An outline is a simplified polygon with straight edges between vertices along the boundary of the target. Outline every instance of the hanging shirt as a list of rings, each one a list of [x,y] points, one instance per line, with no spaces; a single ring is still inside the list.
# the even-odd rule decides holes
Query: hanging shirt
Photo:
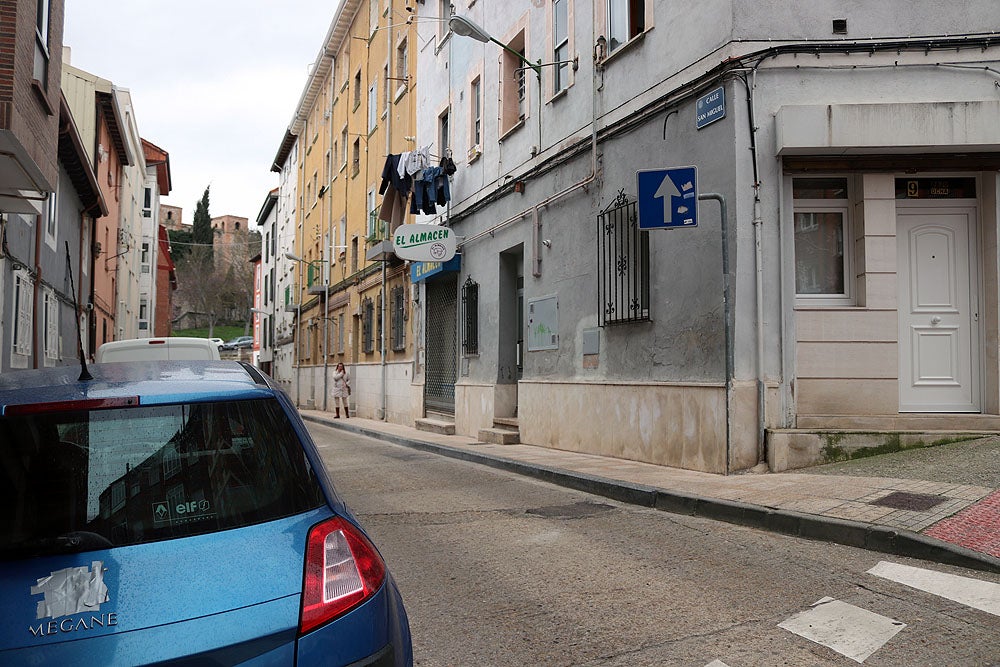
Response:
[[[410,152],[407,157],[405,170],[411,177],[418,178],[417,173],[430,166],[430,144]]]

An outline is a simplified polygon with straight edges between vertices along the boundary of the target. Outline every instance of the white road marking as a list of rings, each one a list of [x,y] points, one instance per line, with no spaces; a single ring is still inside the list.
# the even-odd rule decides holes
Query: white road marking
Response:
[[[806,610],[779,624],[780,627],[809,640],[827,647],[859,663],[863,662],[905,627],[903,623],[832,598],[825,597]]]
[[[867,573],[883,578],[957,602],[1000,617],[1000,585],[965,577],[882,561]]]
[[[719,660],[713,660],[713,661],[705,666],[706,667],[730,667],[727,664]]]

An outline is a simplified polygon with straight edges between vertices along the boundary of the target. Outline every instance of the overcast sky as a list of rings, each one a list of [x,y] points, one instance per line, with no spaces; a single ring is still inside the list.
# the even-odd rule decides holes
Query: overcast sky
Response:
[[[183,221],[192,222],[195,205],[210,184],[210,212],[213,217],[228,214],[243,216],[254,222],[269,190],[278,186],[277,175],[269,169],[295,110],[311,64],[319,52],[339,0],[66,0],[64,44],[72,49],[71,64],[130,90],[140,136],[169,152],[173,190],[162,202],[183,208]]]

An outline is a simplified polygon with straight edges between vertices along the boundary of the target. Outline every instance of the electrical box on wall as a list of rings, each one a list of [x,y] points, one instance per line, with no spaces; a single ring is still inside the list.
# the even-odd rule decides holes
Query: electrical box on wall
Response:
[[[536,351],[558,349],[559,345],[558,322],[558,299],[556,294],[527,301],[527,351]]]

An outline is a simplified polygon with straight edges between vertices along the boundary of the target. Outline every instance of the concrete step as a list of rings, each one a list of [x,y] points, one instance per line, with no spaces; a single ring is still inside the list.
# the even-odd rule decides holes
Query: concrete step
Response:
[[[506,445],[519,443],[519,432],[500,428],[488,428],[486,429],[479,429],[477,440],[485,443]]]
[[[415,419],[415,425],[417,430],[445,435],[455,435],[455,425],[453,421],[451,422],[439,419],[427,418]]]
[[[510,430],[519,430],[518,417],[494,417],[493,422],[494,427],[501,428],[506,428]]]

